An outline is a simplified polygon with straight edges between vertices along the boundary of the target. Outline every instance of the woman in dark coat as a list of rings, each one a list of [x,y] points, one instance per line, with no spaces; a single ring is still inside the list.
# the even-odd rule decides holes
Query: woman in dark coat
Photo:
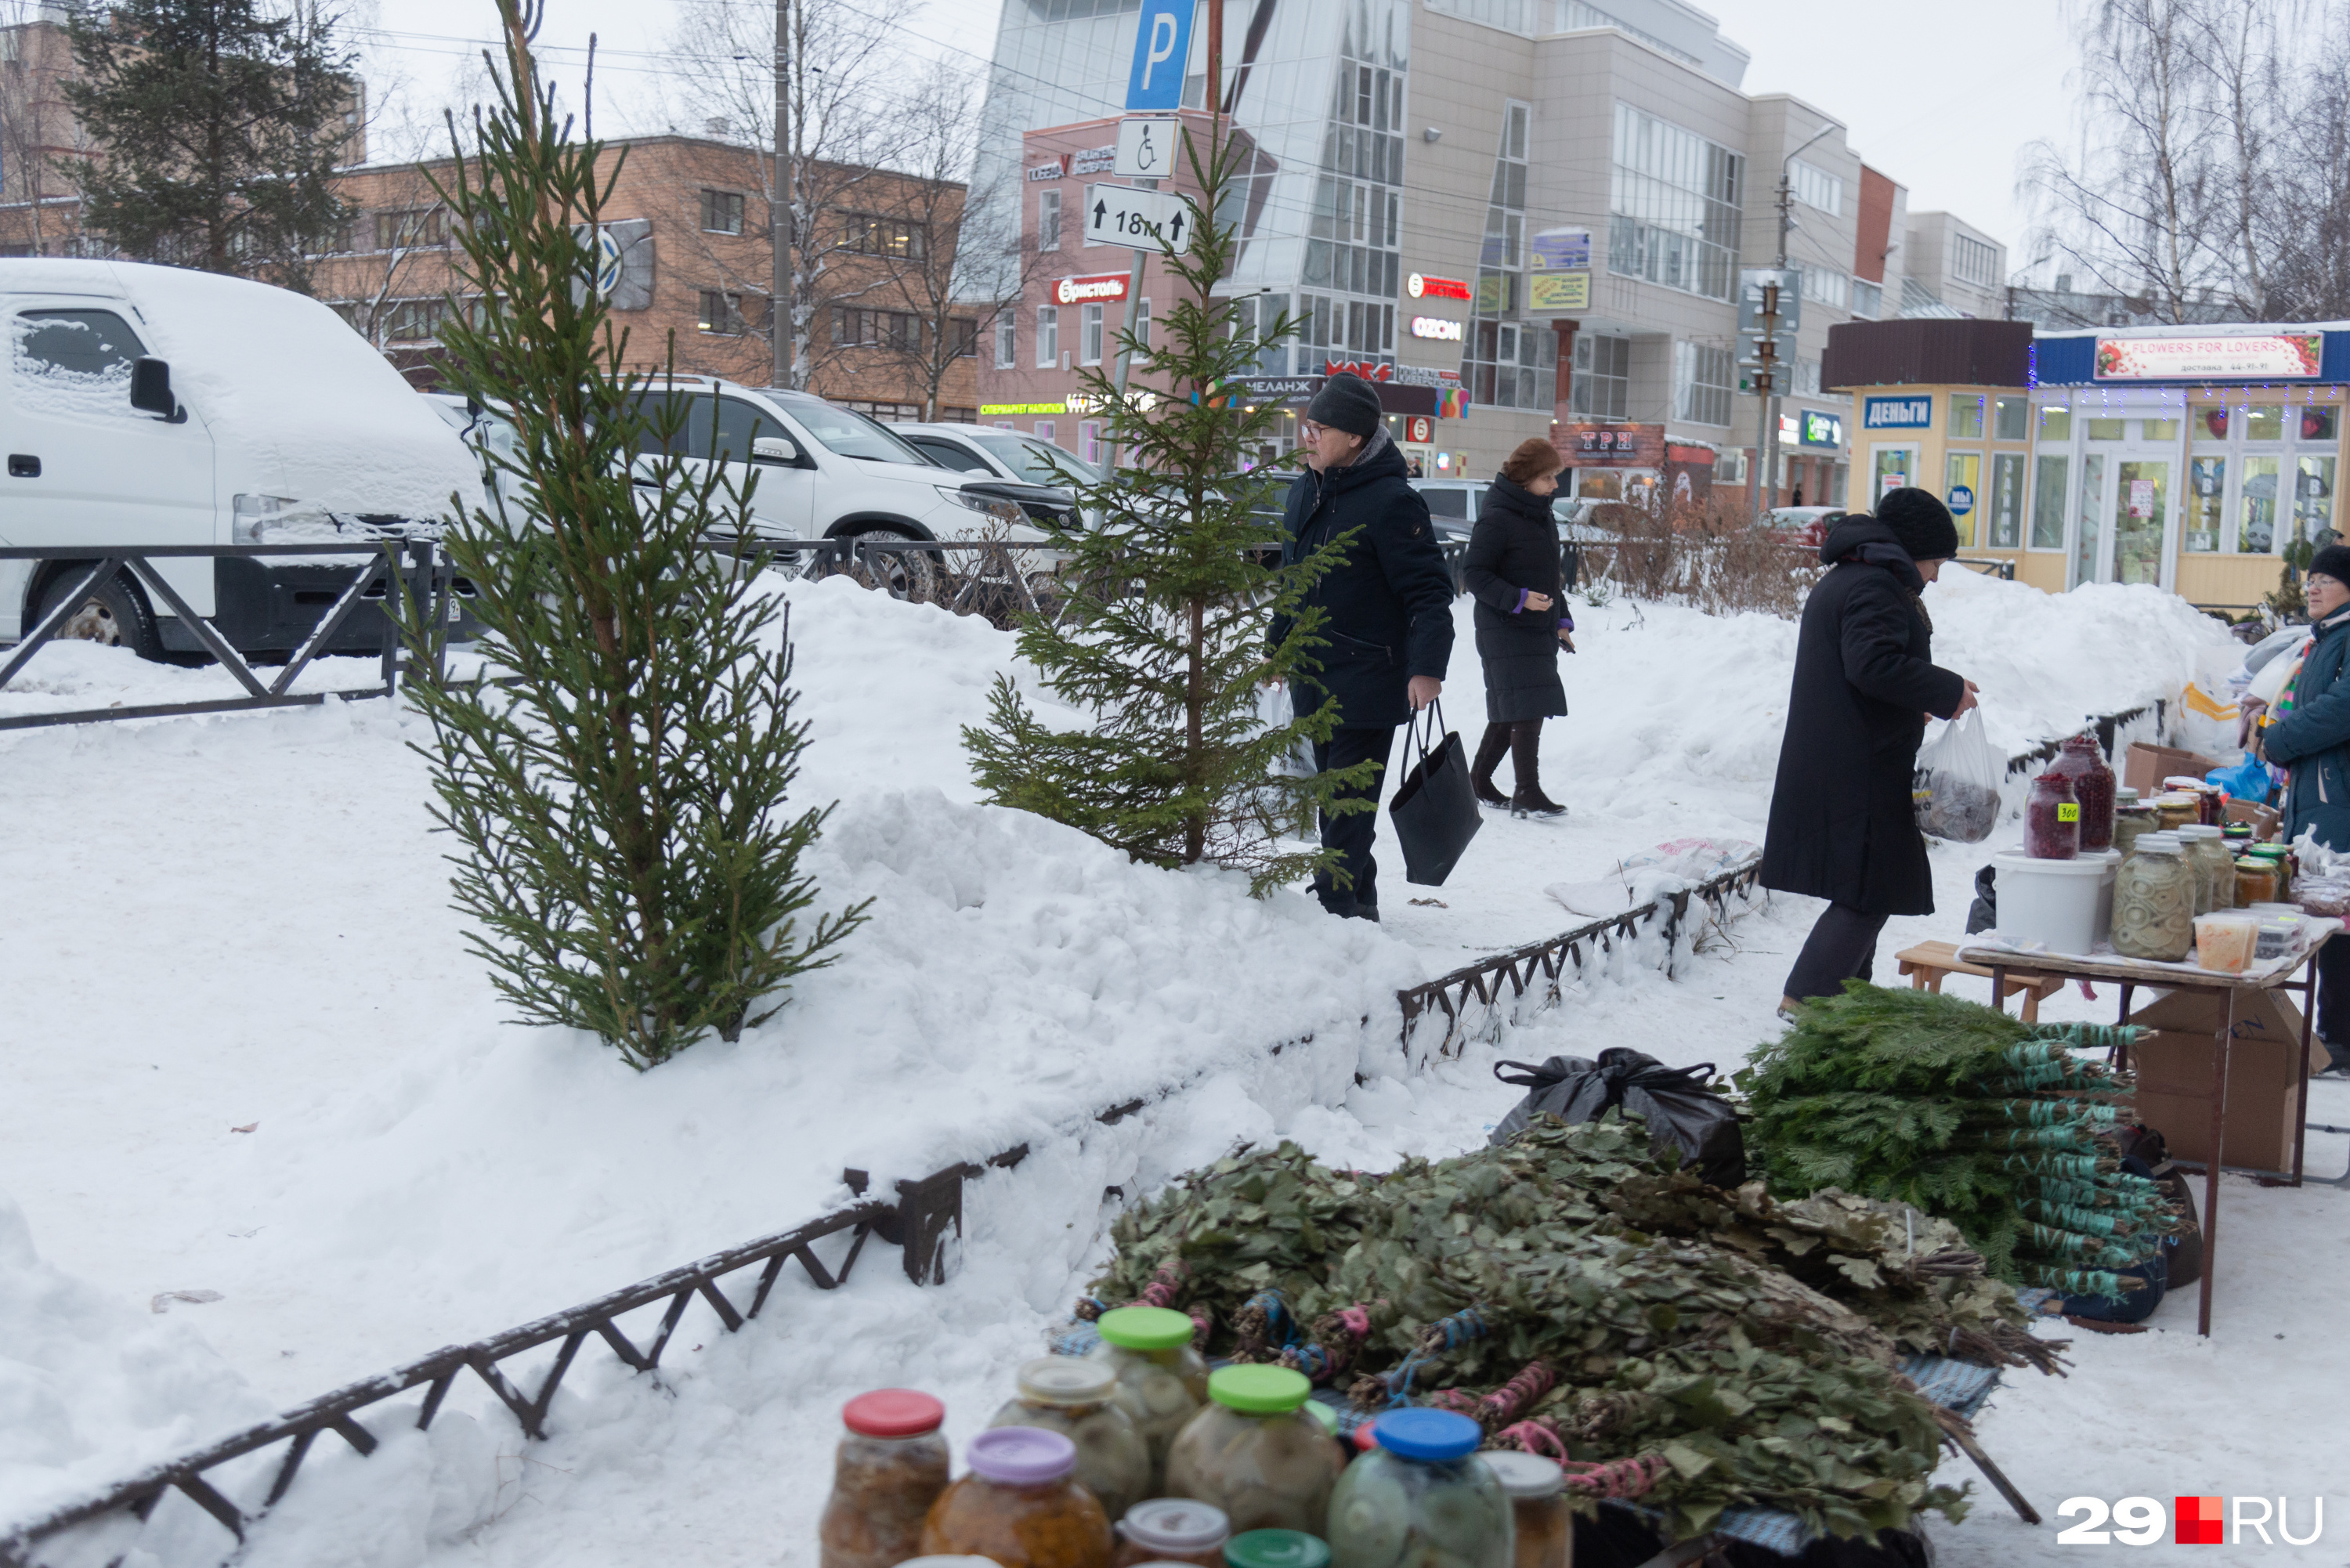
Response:
[[[1927,716],[1953,718],[1975,705],[1975,685],[1930,662],[1931,625],[1919,595],[1958,547],[1955,524],[1945,505],[1928,491],[1906,487],[1887,493],[1875,515],[1852,514],[1835,522],[1819,552],[1829,570],[1806,598],[1761,871],[1764,887],[1829,899],[1785,983],[1783,1003],[1839,993],[1846,979],[1869,979],[1877,937],[1889,916],[1931,913],[1931,872],[1912,804],[1912,778]]]
[[[2283,839],[2290,844],[2306,831],[2331,849],[2350,849],[2350,547],[2332,544],[2314,553],[2304,582],[2314,636],[2291,682],[2289,701],[2276,712],[2261,714],[2260,748],[2265,760],[2290,770],[2283,799]],[[2332,1056],[2324,1076],[2350,1076],[2350,938],[2328,942],[2319,950],[2316,1033]]]
[[[1543,794],[1538,775],[1539,738],[1544,718],[1568,711],[1556,659],[1561,646],[1572,652],[1573,620],[1565,607],[1559,537],[1550,502],[1564,462],[1554,444],[1536,437],[1522,443],[1512,454],[1483,497],[1464,563],[1464,586],[1476,601],[1474,618],[1477,649],[1482,661],[1488,724],[1471,771],[1473,792],[1488,805],[1508,807],[1513,815],[1557,816],[1566,810]],[[1492,774],[1505,749],[1513,757],[1514,794],[1504,797],[1493,786]]]

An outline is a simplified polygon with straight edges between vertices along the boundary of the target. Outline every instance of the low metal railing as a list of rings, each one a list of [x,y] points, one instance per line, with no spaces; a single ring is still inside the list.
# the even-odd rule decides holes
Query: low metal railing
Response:
[[[128,573],[151,597],[168,609],[245,691],[241,697],[130,705],[0,717],[0,731],[168,716],[317,705],[331,699],[352,700],[391,696],[401,673],[402,641],[397,616],[383,615],[379,680],[367,686],[297,693],[291,690],[367,600],[399,594],[412,603],[430,605],[437,626],[447,617],[452,579],[446,562],[431,541],[416,539],[353,540],[348,542],[258,545],[102,545],[73,557],[63,578],[67,588],[0,664],[0,692],[85,605],[89,595],[120,573]],[[316,626],[268,680],[207,618],[198,614],[153,563],[163,559],[370,556]],[[56,561],[58,547],[0,546],[0,561]]]

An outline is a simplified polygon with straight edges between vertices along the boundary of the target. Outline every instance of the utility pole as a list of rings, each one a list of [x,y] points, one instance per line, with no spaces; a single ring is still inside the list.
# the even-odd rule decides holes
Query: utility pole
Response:
[[[1755,389],[1759,404],[1756,457],[1748,483],[1749,510],[1758,521],[1770,501],[1762,499],[1776,454],[1775,440],[1780,369],[1777,356],[1777,325],[1781,316],[1781,283],[1773,280],[1761,286],[1761,308],[1756,314],[1764,329],[1756,346],[1758,367]]]
[[[793,302],[793,199],[794,170],[790,139],[789,54],[790,0],[775,0],[775,173],[770,212],[772,263],[770,324],[771,348],[770,384],[777,389],[792,387],[794,323]]]
[[[1775,317],[1767,317],[1763,351],[1769,382],[1757,452],[1763,467],[1763,483],[1769,488],[1771,506],[1776,504],[1782,403],[1787,386],[1776,361]],[[1833,125],[1823,128],[1783,159],[1782,175],[1776,188],[1777,243],[1774,266],[1781,275],[1779,287],[1784,287],[1788,265],[1787,241],[1793,227],[1792,163],[1804,151],[1835,129]],[[1766,305],[1775,303],[1778,288],[1765,287]]]

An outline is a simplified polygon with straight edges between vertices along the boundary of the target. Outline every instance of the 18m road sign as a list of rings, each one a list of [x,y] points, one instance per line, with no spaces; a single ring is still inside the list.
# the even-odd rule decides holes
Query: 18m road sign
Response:
[[[1175,255],[1188,255],[1198,214],[1191,202],[1180,194],[1146,191],[1117,184],[1089,184],[1085,187],[1085,241],[1093,244],[1114,244],[1148,252],[1165,251]]]

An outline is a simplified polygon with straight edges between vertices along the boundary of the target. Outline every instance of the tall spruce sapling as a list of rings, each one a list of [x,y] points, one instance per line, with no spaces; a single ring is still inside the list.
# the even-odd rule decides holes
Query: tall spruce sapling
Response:
[[[493,459],[513,482],[451,525],[444,539],[456,572],[474,585],[489,680],[411,688],[431,723],[435,814],[459,840],[454,903],[475,925],[469,940],[522,1022],[590,1029],[640,1070],[660,1063],[712,1029],[730,1041],[781,1006],[791,977],[827,964],[866,906],[800,923],[818,890],[797,866],[831,810],[785,810],[807,726],[791,718],[790,650],[775,597],[743,557],[705,546],[708,536],[747,531],[754,483],[730,483],[723,464],[690,465],[679,456],[686,418],[715,420],[714,400],[670,395],[624,368],[627,346],[596,286],[595,227],[622,161],[553,119],[553,91],[537,81],[516,0],[499,0],[507,53],[491,110],[475,114],[475,149],[435,191],[456,216],[460,289],[482,306],[452,312],[442,335],[451,385],[507,411],[515,430],[513,454]],[[419,647],[433,634],[411,615],[408,632]]]
[[[1184,153],[1201,198],[1187,218],[1203,213],[1188,256],[1161,250],[1179,293],[1146,346],[1121,328],[1112,348],[1134,354],[1138,383],[1123,396],[1102,368],[1081,372],[1082,397],[1106,415],[1105,443],[1129,455],[1102,479],[1067,472],[1081,522],[1052,530],[1069,597],[1058,619],[1032,615],[1021,624],[1018,651],[1056,697],[1095,716],[1089,728],[1052,729],[1006,675],[996,680],[988,723],[962,731],[986,798],[1066,823],[1145,862],[1168,867],[1206,863],[1247,871],[1256,896],[1326,867],[1345,877],[1331,852],[1297,846],[1317,812],[1371,810],[1371,802],[1336,796],[1371,780],[1374,763],[1302,777],[1283,764],[1305,742],[1327,740],[1338,723],[1335,701],[1272,726],[1261,717],[1260,692],[1268,681],[1287,682],[1326,640],[1323,611],[1305,598],[1353,540],[1352,530],[1294,565],[1278,564],[1279,526],[1263,509],[1280,505],[1279,474],[1242,476],[1245,458],[1269,438],[1278,410],[1243,404],[1231,386],[1298,330],[1289,315],[1259,327],[1253,296],[1216,297],[1238,254],[1233,171],[1246,146],[1221,135],[1204,151],[1187,130]],[[1268,623],[1277,616],[1293,617],[1287,635],[1268,647]]]

